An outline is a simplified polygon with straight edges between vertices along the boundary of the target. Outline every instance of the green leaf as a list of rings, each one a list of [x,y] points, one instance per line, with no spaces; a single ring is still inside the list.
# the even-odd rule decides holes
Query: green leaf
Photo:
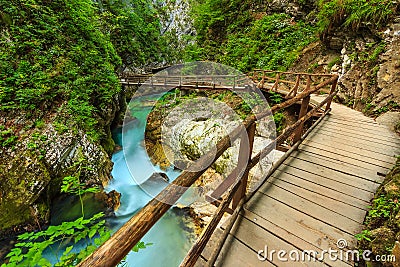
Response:
[[[98,229],[94,228],[92,229],[91,229],[88,236],[90,237],[88,238],[91,238],[96,234],[97,230]]]

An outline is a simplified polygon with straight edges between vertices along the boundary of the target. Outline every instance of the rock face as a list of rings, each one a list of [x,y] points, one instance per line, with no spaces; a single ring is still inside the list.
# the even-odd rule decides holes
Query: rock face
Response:
[[[396,131],[395,132],[400,130],[399,128],[400,116],[400,112],[389,112],[385,113],[376,118],[376,121],[380,124],[385,125],[391,129],[392,131]]]
[[[377,74],[377,78],[378,94],[374,98],[372,104],[375,105],[375,110],[383,107],[389,104],[391,101],[400,104],[400,23],[399,23],[389,25],[388,29],[384,33],[384,37],[387,44],[387,50],[380,57],[380,61],[379,70]]]
[[[118,100],[104,110],[103,117],[99,120],[104,126],[106,137],[102,144],[92,141],[84,132],[61,127],[56,121],[57,116],[65,116],[61,114],[49,114],[44,117],[44,121],[38,128],[24,115],[5,115],[0,117],[0,125],[12,129],[18,138],[13,146],[3,147],[0,151],[0,237],[3,232],[9,232],[8,229],[20,225],[28,225],[33,223],[37,226],[37,222],[46,223],[49,219],[49,209],[52,199],[60,193],[60,187],[63,177],[80,172],[80,180],[88,186],[98,185],[101,189],[108,183],[111,178],[112,163],[109,155],[112,151],[114,146],[109,129],[119,107]],[[118,206],[118,195],[113,193],[107,197],[107,202],[111,203],[112,208]],[[115,199],[111,201],[110,197]]]
[[[352,103],[352,107],[357,110],[364,110],[368,104],[370,111],[375,112],[388,105],[392,102],[398,104],[400,104],[400,45],[400,24],[391,24],[382,34],[384,44],[381,49],[386,52],[374,56],[373,53],[378,52],[380,48],[376,46],[374,51],[368,52],[368,46],[379,41],[375,38],[371,37],[357,38],[354,45],[354,40],[347,40],[343,45],[341,52],[342,61],[346,64],[342,67],[340,72],[339,87],[342,99],[347,100],[355,99]],[[366,60],[360,60],[360,58],[351,60],[356,54],[361,55],[364,53],[370,53]],[[376,63],[372,63],[373,57],[377,57]]]

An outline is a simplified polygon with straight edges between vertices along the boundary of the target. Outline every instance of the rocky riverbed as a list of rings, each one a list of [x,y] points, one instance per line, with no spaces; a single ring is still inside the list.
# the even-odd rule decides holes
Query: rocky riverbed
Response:
[[[148,116],[145,137],[145,143],[148,154],[153,163],[163,168],[167,168],[173,165],[179,169],[190,169],[191,164],[207,152],[213,149],[218,141],[241,123],[241,115],[242,100],[237,96],[224,92],[217,92],[222,96],[218,102],[212,101],[213,95],[201,93],[199,94],[191,93],[191,97],[175,97],[159,100],[161,104],[156,105]],[[237,165],[240,146],[239,139],[232,145],[194,184],[198,198],[189,205],[178,203],[178,207],[189,209],[194,217],[200,232],[202,227],[208,223],[217,209],[204,200],[205,195],[210,194],[232,171]],[[255,155],[271,142],[275,135],[275,125],[273,119],[269,118],[258,122],[252,155]],[[273,162],[277,160],[283,153],[275,150],[263,158],[262,162],[251,170],[249,177],[248,191],[253,190],[262,180]]]

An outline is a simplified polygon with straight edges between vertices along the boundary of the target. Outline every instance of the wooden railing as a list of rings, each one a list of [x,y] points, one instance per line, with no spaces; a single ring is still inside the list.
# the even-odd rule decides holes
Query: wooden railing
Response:
[[[326,105],[321,117],[325,116],[330,109],[330,104],[336,93],[337,75],[317,75],[301,73],[276,72],[257,70],[251,74],[260,87],[265,89],[266,81],[271,74],[276,74],[272,89],[277,90],[280,84],[285,83],[294,86],[288,99],[284,102],[274,106],[258,115],[251,115],[244,120],[243,125],[234,129],[231,134],[224,137],[216,144],[216,153],[212,151],[207,153],[197,160],[193,169],[200,170],[193,172],[185,171],[139,211],[108,240],[87,258],[78,265],[81,266],[115,266],[120,262],[152,227],[168,210],[172,205],[168,203],[175,203],[186,191],[206,170],[203,165],[211,166],[233,143],[238,137],[242,140],[247,136],[249,149],[245,153],[241,153],[243,147],[239,151],[239,160],[236,168],[216,189],[208,198],[218,206],[217,211],[181,264],[181,266],[193,266],[213,233],[225,212],[232,214],[232,218],[221,240],[225,239],[233,222],[246,198],[246,190],[249,172],[261,159],[262,155],[268,154],[277,146],[281,144],[290,136],[294,134],[295,145],[291,149],[296,148],[301,141],[304,123],[318,112]],[[272,113],[286,108],[298,102],[302,101],[299,117],[295,123],[289,126],[271,143],[260,151],[257,155],[251,158],[256,125],[256,120],[268,116]],[[323,101],[308,111],[311,94],[318,91],[330,85],[329,93]],[[209,266],[213,265],[217,257],[222,244],[221,242],[208,261]],[[313,86],[311,77],[325,78],[325,80]],[[295,76],[295,81],[289,81],[285,76]],[[306,77],[305,85],[301,84],[302,77]],[[241,130],[243,126],[247,129],[245,133]],[[283,162],[283,157],[277,164]],[[244,169],[244,173],[238,170]],[[241,142],[241,147],[245,142]]]
[[[229,88],[234,90],[238,90],[245,89],[245,87],[248,83],[249,79],[244,75],[170,75],[160,74],[156,75],[148,74],[135,74],[125,73],[120,76],[121,84],[127,86],[131,85],[140,86],[142,85],[153,88],[161,87],[163,88],[167,87],[173,88],[178,87],[209,90],[210,89],[225,89]]]

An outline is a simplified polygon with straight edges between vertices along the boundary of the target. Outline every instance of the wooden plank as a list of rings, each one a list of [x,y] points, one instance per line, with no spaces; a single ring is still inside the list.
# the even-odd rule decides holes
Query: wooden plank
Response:
[[[329,133],[324,133],[321,131],[317,131],[315,130],[309,134],[306,140],[316,141],[320,143],[326,143],[329,145],[333,145],[337,143],[343,144],[347,145],[351,147],[357,147],[363,149],[366,151],[371,151],[386,155],[390,157],[394,157],[399,153],[397,152],[399,149],[395,147],[383,146],[369,141],[365,141],[357,138],[340,136]]]
[[[365,169],[342,162],[335,160],[324,158],[320,156],[303,151],[296,151],[289,156],[294,158],[299,159],[304,162],[306,161],[311,163],[315,165],[323,166],[332,170],[342,173],[347,174],[353,177],[357,177],[375,183],[380,183],[384,178],[384,177],[377,175],[377,171]]]
[[[181,263],[180,266],[184,267],[189,266],[193,266],[197,261],[197,259],[201,254],[211,237],[214,231],[217,227],[220,221],[226,210],[229,206],[235,194],[240,187],[242,183],[237,183],[229,192],[227,196],[223,198],[223,199],[220,205],[211,220],[203,231],[189,251],[186,256]]]
[[[358,116],[356,116],[344,117],[340,115],[336,114],[329,114],[332,115],[328,118],[333,121],[331,122],[337,123],[335,122],[340,122],[353,125],[362,127],[382,130],[386,129],[385,127],[379,124],[373,120],[370,120],[366,121],[362,119],[366,117]]]
[[[306,181],[313,184],[326,187],[336,191],[344,195],[349,196],[362,202],[369,203],[372,197],[373,197],[373,193],[345,183],[341,181],[334,180],[330,177],[326,177],[318,175],[287,165],[282,165],[276,170],[277,176],[287,174],[296,177],[297,179]]]
[[[293,245],[293,246],[297,247],[303,251],[306,250],[310,250],[318,252],[321,256],[322,249],[314,244],[307,241],[298,236],[299,232],[293,233],[289,232],[285,229],[263,218],[252,212],[247,210],[242,210],[242,216],[248,220],[257,224],[261,227],[272,233],[273,235],[277,236],[286,242]],[[332,266],[340,266],[347,267],[351,265],[342,261],[333,261],[327,257],[323,261]],[[336,249],[336,246],[333,246],[332,249]],[[329,249],[328,247],[323,249]]]
[[[340,212],[333,211],[323,206],[301,197],[285,190],[270,183],[265,183],[259,192],[265,195],[287,205],[318,220],[323,221],[329,224],[333,224],[340,229],[350,234],[354,234],[358,233],[359,227],[359,223],[339,213]]]
[[[245,210],[253,213],[276,225],[278,225],[285,230],[322,249],[334,248],[337,240],[342,238],[349,242],[349,247],[355,247],[356,241],[351,233],[349,234],[340,229],[337,224],[333,221],[329,223],[316,219],[285,204],[261,193],[257,192],[249,202],[245,206]]]
[[[273,179],[269,181],[277,185],[284,183],[290,184],[292,186],[296,186],[292,189],[294,189],[296,194],[298,189],[296,187],[327,197],[336,201],[341,202],[353,207],[361,209],[366,211],[369,204],[369,202],[356,198],[350,195],[344,194],[334,189],[328,187],[324,185],[317,184],[287,173],[278,171],[272,175]],[[337,186],[341,186],[341,184],[337,184]]]
[[[223,231],[221,228],[217,228],[214,232],[209,241],[203,250],[201,254],[202,257],[207,260],[209,259],[215,248],[214,245],[218,239],[219,240],[221,238]]]
[[[389,171],[393,166],[392,164],[361,155],[356,154],[347,152],[323,145],[319,145],[315,143],[309,144],[311,143],[307,143],[299,145],[299,151],[304,151],[305,153],[318,155],[322,159],[334,160],[347,163],[347,165],[351,165],[356,166],[370,170],[373,170],[378,172],[385,173]]]
[[[339,127],[341,128],[350,130],[355,131],[359,133],[364,133],[375,136],[379,135],[381,137],[389,138],[398,140],[400,138],[396,134],[392,132],[387,128],[383,126],[381,127],[375,125],[368,127],[364,127],[366,126],[357,123],[357,121],[354,121],[354,123],[348,122],[339,121],[334,119],[335,118],[330,118],[326,123],[327,126],[335,127]]]
[[[324,122],[319,126],[321,127],[325,130],[331,131],[335,131],[340,130],[341,133],[346,133],[347,135],[356,136],[362,137],[366,139],[377,140],[382,141],[386,143],[393,143],[398,144],[400,143],[400,139],[396,137],[388,135],[388,131],[381,130],[377,130],[373,133],[369,132],[365,130],[356,129],[345,126],[341,124],[337,124],[330,122]]]
[[[332,117],[333,117],[340,120],[352,122],[357,121],[357,123],[369,125],[379,125],[376,121],[371,118],[365,117],[364,115],[357,113],[342,112],[338,112],[339,109],[336,106],[336,111],[334,108],[333,111],[331,113]]]
[[[374,132],[378,130],[378,131],[382,132],[387,131],[389,136],[396,136],[396,134],[392,132],[391,132],[389,128],[383,125],[381,125],[377,123],[361,123],[356,119],[354,119],[354,121],[345,120],[341,120],[335,116],[330,116],[328,121],[333,124],[340,124],[347,128],[347,127],[366,130],[369,132]]]
[[[378,172],[386,175],[391,169],[375,165],[345,156],[340,155],[336,154],[320,149],[316,149],[312,147],[302,146],[298,148],[298,153],[305,153],[305,155],[311,156],[319,159],[325,162],[334,162],[339,164],[343,164],[345,166],[349,168],[353,168],[371,171],[372,174],[376,174]]]
[[[302,142],[301,146],[309,148],[313,148],[344,156],[351,158],[357,159],[357,160],[378,166],[380,166],[384,168],[391,169],[395,163],[395,158],[387,156],[383,154],[376,153],[372,151],[369,151],[366,153],[365,149],[362,149],[355,147],[348,146],[347,144],[336,143],[336,144],[317,142],[313,140],[306,140]]]
[[[193,266],[196,267],[202,267],[207,266],[207,262],[204,258],[200,257],[199,257],[195,265]]]
[[[343,106],[339,105],[332,107],[331,115],[337,118],[350,121],[355,121],[355,120],[361,123],[377,124],[377,123],[373,118],[367,117],[363,114],[360,112],[352,110],[344,109],[343,110]]]
[[[292,166],[292,167],[312,173],[318,176],[322,176],[360,189],[374,193],[377,188],[379,184],[344,173],[328,168],[324,166],[314,164],[310,162],[295,158],[290,157],[281,164]]]
[[[222,249],[221,256],[217,260],[215,266],[226,267],[231,267],[233,266],[238,267],[261,266],[265,266],[269,267],[276,266],[271,263],[267,261],[260,261],[257,256],[257,252],[254,251],[231,235],[230,235],[226,241]]]
[[[277,251],[281,250],[290,251],[297,251],[300,255],[301,251],[296,247],[277,237],[255,223],[243,217],[238,218],[239,227],[237,227],[235,232],[232,233],[235,237],[237,239],[248,246],[255,251],[265,250],[266,245],[267,247],[267,251],[275,250]],[[315,261],[303,262],[285,261],[279,260],[276,254],[271,257],[267,255],[263,255],[270,261],[274,264],[278,266],[290,266],[324,266],[325,264],[321,262]],[[260,267],[264,261],[260,261]],[[234,256],[231,257],[237,257],[236,255]]]
[[[362,142],[374,144],[378,145],[382,147],[382,149],[392,149],[393,151],[394,146],[399,146],[399,142],[398,141],[394,141],[378,139],[373,137],[361,135],[357,135],[356,133],[350,133],[348,132],[344,129],[336,128],[338,129],[332,129],[328,127],[323,127],[323,125],[318,125],[315,129],[314,131],[319,133],[319,134],[331,136],[340,137],[346,140],[357,140],[359,141],[357,142]]]
[[[267,182],[272,185],[266,185],[260,188],[260,191],[273,197],[278,197],[270,191],[272,189],[274,193],[278,187],[279,188],[278,193],[281,189],[296,196],[311,202],[317,205],[329,210],[337,213],[345,217],[355,221],[361,224],[363,223],[366,211],[357,207],[355,207],[343,202],[327,196],[322,193],[322,194],[317,193],[306,189],[286,182],[278,179],[274,177],[270,177]],[[323,193],[326,190],[321,189]],[[283,195],[287,195],[286,193]],[[277,194],[280,195],[280,193]]]

